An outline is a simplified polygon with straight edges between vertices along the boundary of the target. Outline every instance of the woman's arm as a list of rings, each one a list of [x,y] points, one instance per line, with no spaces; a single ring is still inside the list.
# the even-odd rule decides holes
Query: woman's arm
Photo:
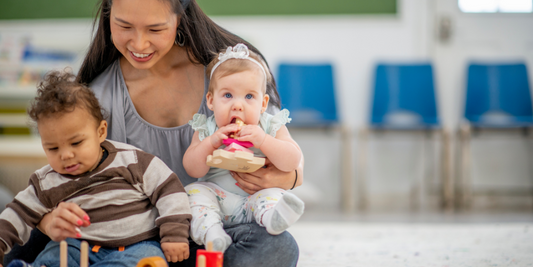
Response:
[[[285,172],[278,170],[267,158],[265,168],[261,168],[255,172],[251,173],[243,173],[231,172],[231,174],[238,183],[239,187],[249,194],[253,194],[263,189],[275,187],[287,190],[295,188],[303,184],[304,178],[303,174],[304,160],[303,153],[298,167],[295,171]]]

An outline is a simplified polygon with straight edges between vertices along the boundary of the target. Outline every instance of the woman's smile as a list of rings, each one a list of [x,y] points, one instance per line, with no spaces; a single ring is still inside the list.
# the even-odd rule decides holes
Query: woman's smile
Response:
[[[137,53],[130,51],[131,58],[138,62],[144,62],[148,61],[153,57],[154,53],[145,54],[141,53]]]

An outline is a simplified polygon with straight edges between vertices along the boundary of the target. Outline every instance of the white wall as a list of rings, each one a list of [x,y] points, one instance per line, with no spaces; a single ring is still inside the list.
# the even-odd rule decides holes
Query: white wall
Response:
[[[404,0],[399,2],[399,11],[397,15],[364,15],[342,16],[298,16],[286,17],[282,16],[248,17],[213,17],[214,21],[254,44],[265,56],[273,69],[282,61],[311,62],[332,62],[335,68],[340,113],[345,123],[353,128],[363,125],[366,120],[373,67],[378,60],[402,60],[429,59],[427,12],[426,0]]]

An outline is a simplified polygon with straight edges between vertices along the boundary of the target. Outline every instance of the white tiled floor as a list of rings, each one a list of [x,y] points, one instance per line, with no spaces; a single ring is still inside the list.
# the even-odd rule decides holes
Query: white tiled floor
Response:
[[[533,213],[478,213],[444,214],[440,213],[426,214],[393,213],[344,215],[340,213],[320,213],[316,212],[307,214],[288,230],[298,242],[300,249],[300,258],[298,266],[304,267],[323,266],[381,266],[402,267],[413,266],[428,267],[505,266],[533,266]]]

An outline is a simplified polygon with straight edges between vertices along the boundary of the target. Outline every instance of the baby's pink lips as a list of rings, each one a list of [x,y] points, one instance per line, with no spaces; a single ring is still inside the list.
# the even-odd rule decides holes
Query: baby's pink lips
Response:
[[[77,164],[73,164],[73,165],[66,166],[65,169],[68,172],[72,172],[76,171],[79,167],[81,165]]]
[[[242,118],[241,118],[237,116],[233,116],[230,122],[231,123],[236,123],[236,120],[237,118],[241,120],[242,122]]]

